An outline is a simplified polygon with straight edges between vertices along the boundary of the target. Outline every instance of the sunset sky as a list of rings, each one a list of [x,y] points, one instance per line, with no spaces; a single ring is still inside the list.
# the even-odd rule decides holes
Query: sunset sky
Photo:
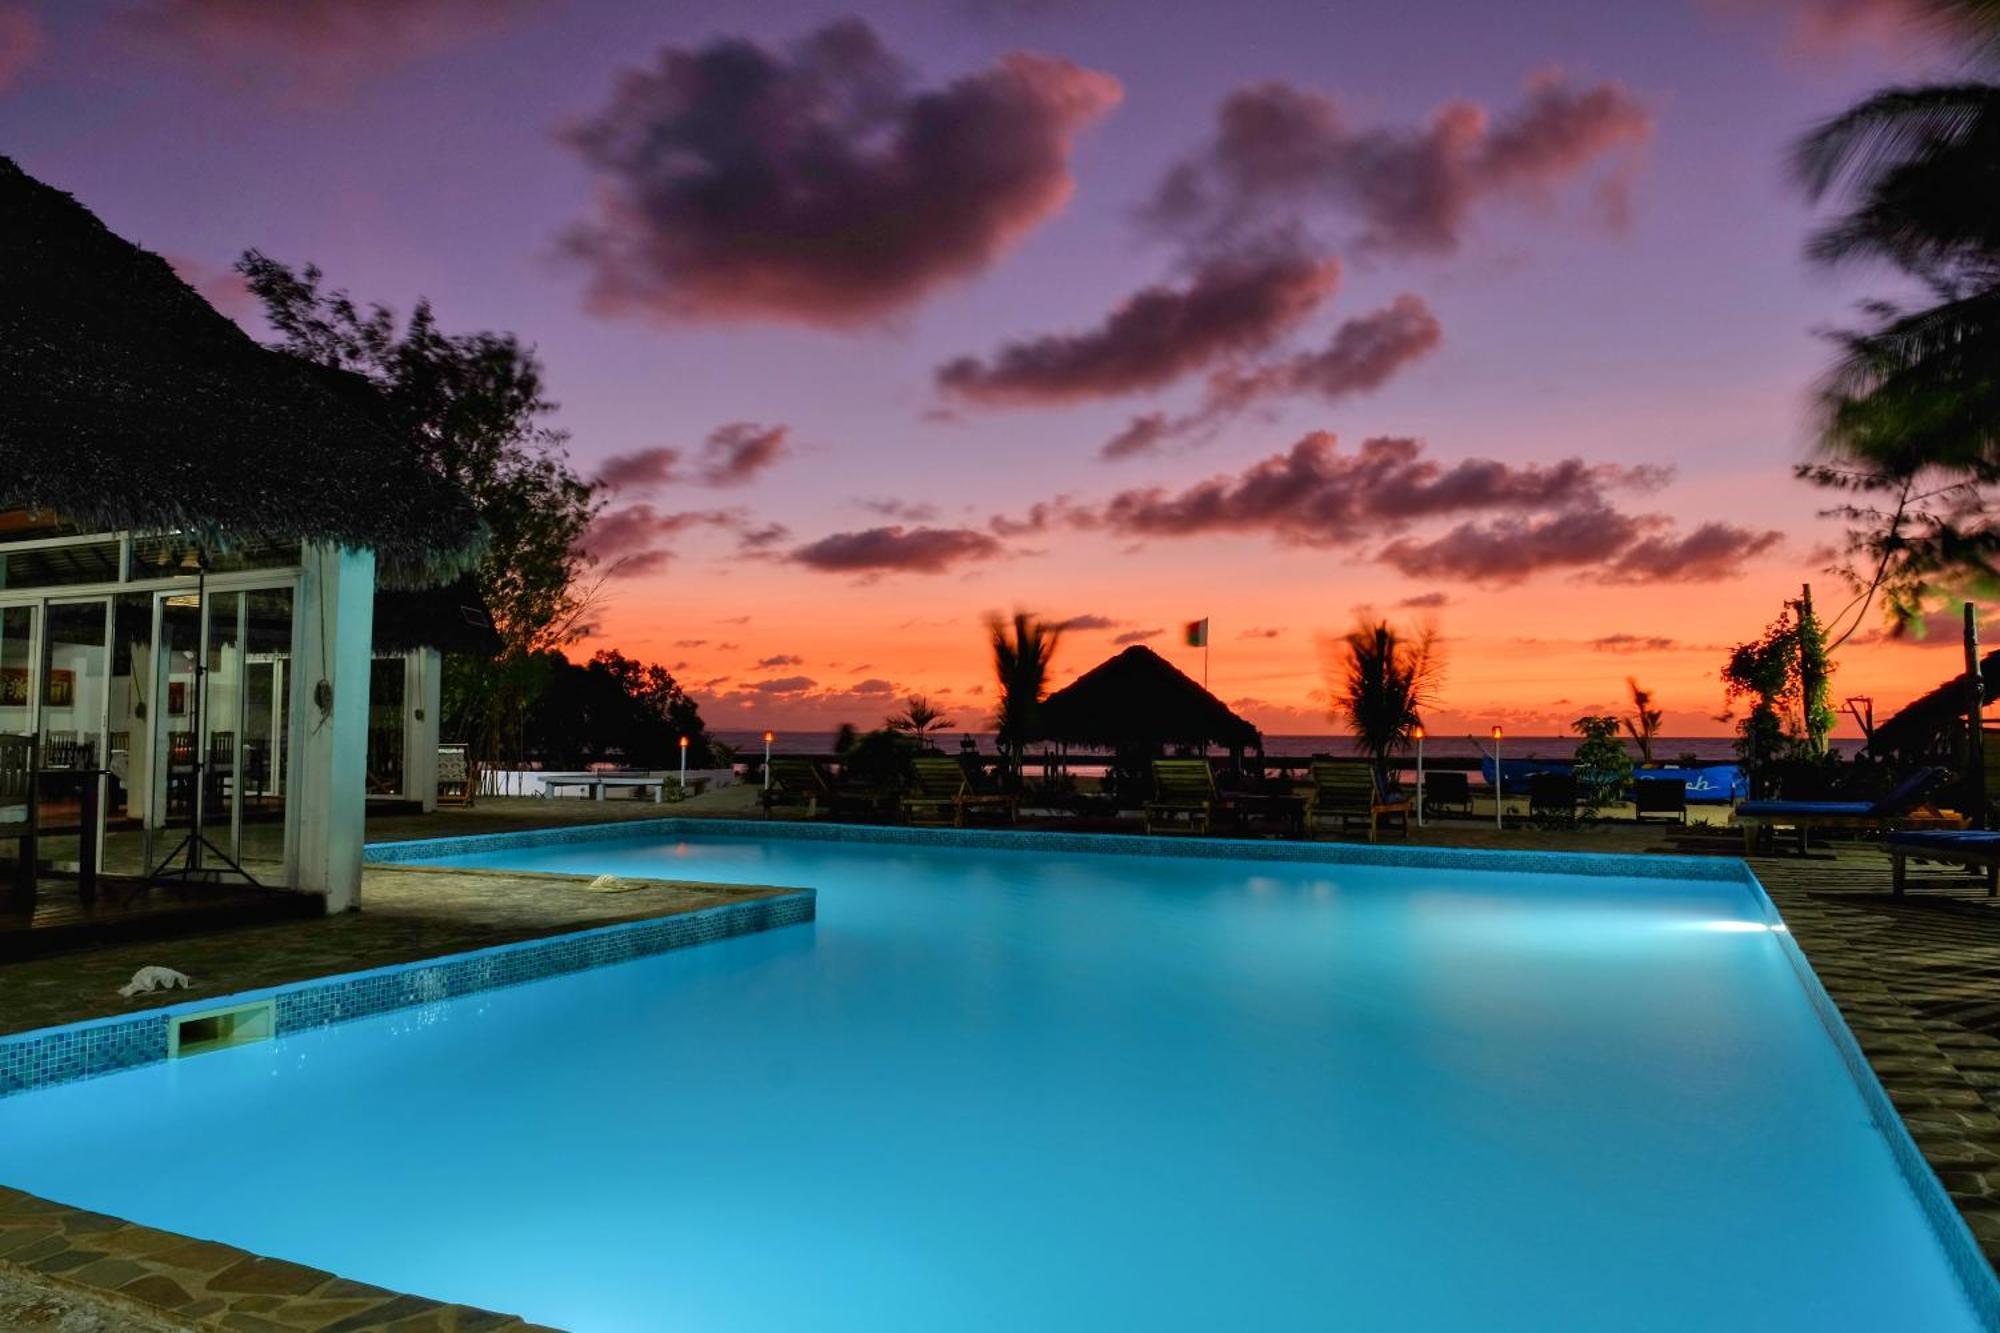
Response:
[[[1789,475],[1807,450],[1806,396],[1827,352],[1817,337],[1890,279],[1814,269],[1800,254],[1812,217],[1781,169],[1788,142],[1864,90],[1939,67],[1890,0],[1251,0],[965,0],[695,4],[656,0],[46,0],[0,0],[0,149],[175,265],[227,313],[262,331],[228,265],[245,247],[324,269],[331,284],[401,309],[427,295],[447,329],[511,329],[538,346],[578,470],[614,484],[593,542],[611,576],[589,641],[672,666],[719,727],[874,725],[906,692],[929,692],[969,727],[990,713],[982,616],[1021,608],[1073,623],[1056,661],[1059,681],[1140,640],[1199,675],[1179,626],[1212,617],[1212,687],[1268,732],[1325,731],[1321,643],[1364,609],[1441,629],[1450,659],[1438,729],[1556,733],[1582,712],[1615,710],[1632,675],[1661,695],[1672,735],[1723,732],[1718,666],[1809,580],[1828,611],[1848,598],[1825,568],[1839,525],[1814,516],[1830,500]],[[1870,694],[1883,714],[1955,670],[1955,638],[1850,644],[1840,653],[1835,695]]]

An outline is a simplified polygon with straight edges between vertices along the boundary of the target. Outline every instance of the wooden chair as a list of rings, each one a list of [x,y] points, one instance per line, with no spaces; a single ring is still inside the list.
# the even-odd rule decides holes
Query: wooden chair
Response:
[[[1342,832],[1352,823],[1366,822],[1370,842],[1376,840],[1382,820],[1393,817],[1404,836],[1408,836],[1410,801],[1399,793],[1384,792],[1373,766],[1365,763],[1325,761],[1311,765],[1312,791],[1308,801],[1307,824],[1309,831],[1316,830],[1323,819],[1337,819]]]
[[[760,803],[767,818],[780,806],[802,807],[806,819],[815,818],[822,809],[831,810],[833,791],[825,776],[809,759],[773,757],[768,765],[768,784],[760,794]]]
[[[1154,786],[1153,799],[1144,805],[1147,834],[1185,833],[1205,835],[1213,832],[1223,803],[1216,785],[1212,768],[1206,759],[1157,759],[1152,762]]]
[[[0,735],[0,840],[13,840],[18,846],[14,885],[22,900],[32,904],[37,872],[39,829],[36,738],[26,735]]]
[[[1011,823],[1018,819],[1018,800],[1011,795],[978,792],[964,766],[959,760],[943,755],[917,755],[911,760],[917,788],[900,799],[901,811],[910,824],[948,824],[962,828],[970,811],[989,810],[1004,814]]]
[[[438,747],[436,804],[441,807],[471,807],[474,803],[477,782],[475,766],[470,757],[469,745],[465,743],[440,743]]]

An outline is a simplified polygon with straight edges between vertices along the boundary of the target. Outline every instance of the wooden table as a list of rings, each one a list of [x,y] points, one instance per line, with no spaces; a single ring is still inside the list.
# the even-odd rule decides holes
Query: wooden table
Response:
[[[102,818],[100,799],[101,780],[110,770],[101,768],[42,768],[35,771],[37,800],[53,785],[68,780],[79,780],[78,861],[78,883],[79,901],[87,908],[95,904],[97,887],[99,835]],[[38,829],[38,838],[50,837],[51,829]]]

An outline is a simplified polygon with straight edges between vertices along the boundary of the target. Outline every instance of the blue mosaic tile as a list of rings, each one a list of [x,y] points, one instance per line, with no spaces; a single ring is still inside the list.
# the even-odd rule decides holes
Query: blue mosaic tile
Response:
[[[166,1060],[171,1016],[266,998],[273,999],[279,1036],[504,987],[510,987],[722,939],[815,920],[816,894],[803,890],[767,898],[521,942],[402,965],[174,1005],[126,1018],[103,1019],[0,1037],[0,1097]]]

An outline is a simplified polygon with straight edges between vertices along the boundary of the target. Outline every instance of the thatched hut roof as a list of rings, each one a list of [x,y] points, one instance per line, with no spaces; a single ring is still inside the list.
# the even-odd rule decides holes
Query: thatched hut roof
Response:
[[[417,590],[378,590],[373,605],[373,651],[379,655],[399,654],[430,647],[444,653],[486,658],[497,657],[504,646],[475,580],[466,575],[445,586]]]
[[[1043,739],[1107,748],[1183,745],[1246,749],[1261,746],[1261,735],[1253,725],[1233,712],[1218,698],[1151,649],[1137,644],[1095,667],[1044,700],[1039,711]]]
[[[234,540],[311,540],[373,550],[405,582],[437,581],[461,572],[477,549],[481,528],[463,491],[433,472],[394,434],[366,381],[260,346],[183,283],[164,260],[116,236],[82,205],[0,157],[0,502],[0,507],[50,509],[89,529],[192,532],[225,548]]]
[[[1867,749],[1875,755],[1921,754],[1930,750],[1945,734],[1961,726],[1967,711],[1967,673],[1963,672],[1915,700],[1875,727]],[[1990,703],[2000,696],[2000,649],[1986,654],[1980,665],[1983,702]]]

